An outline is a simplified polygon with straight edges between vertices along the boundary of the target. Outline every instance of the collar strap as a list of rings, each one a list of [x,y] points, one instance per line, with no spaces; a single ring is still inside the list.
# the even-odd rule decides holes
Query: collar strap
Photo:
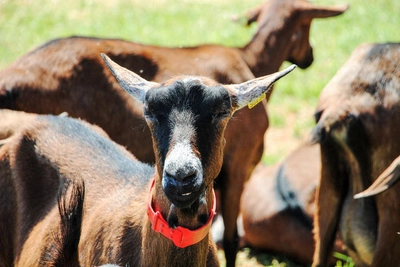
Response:
[[[216,201],[214,189],[213,190],[213,207],[210,213],[208,221],[201,227],[195,230],[192,230],[179,226],[175,228],[170,228],[168,224],[159,211],[154,211],[152,206],[151,189],[154,187],[155,181],[153,178],[152,184],[150,190],[148,202],[147,213],[149,219],[152,225],[152,229],[157,232],[160,233],[167,238],[173,241],[176,247],[183,248],[193,245],[199,242],[205,238],[209,232],[213,218],[215,214],[216,206]]]

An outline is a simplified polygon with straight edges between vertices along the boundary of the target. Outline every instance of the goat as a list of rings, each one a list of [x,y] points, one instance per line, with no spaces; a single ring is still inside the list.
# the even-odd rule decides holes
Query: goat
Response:
[[[154,163],[154,157],[149,129],[146,125],[140,104],[131,100],[107,70],[99,55],[103,51],[119,64],[139,74],[145,79],[160,82],[180,74],[207,76],[221,83],[239,83],[278,71],[283,61],[287,60],[306,69],[313,61],[312,47],[309,42],[309,32],[312,19],[335,16],[344,12],[348,6],[329,7],[315,6],[303,0],[273,0],[261,6],[258,10],[258,29],[250,42],[243,47],[231,48],[218,45],[204,45],[186,48],[176,48],[149,46],[122,40],[76,37],[53,40],[23,56],[0,73],[0,107],[42,114],[58,114],[65,111],[72,117],[84,119],[103,128],[114,141],[127,147],[140,161]],[[225,136],[227,143],[225,148],[223,168],[217,180],[217,187],[221,190],[222,214],[225,222],[224,245],[228,260],[227,266],[233,266],[237,248],[236,235],[236,220],[239,210],[240,197],[245,182],[260,159],[264,150],[264,136],[269,124],[266,107],[258,104],[252,109],[243,109],[236,113],[234,119],[228,126]],[[105,106],[105,102],[114,104]]]
[[[243,227],[243,234],[241,238],[244,246],[249,246],[261,250],[282,254],[301,264],[311,264],[314,250],[314,242],[312,232],[312,220],[314,213],[314,196],[319,177],[319,146],[308,146],[304,145],[294,151],[280,164],[269,167],[259,163],[244,188],[240,206],[240,210]]]
[[[354,199],[354,195],[368,188],[383,171],[400,153],[400,128],[395,126],[400,124],[400,43],[386,43],[384,44],[364,44],[355,49],[348,60],[321,92],[316,112],[316,125],[313,131],[313,141],[320,143],[321,155],[321,179],[317,192],[315,226],[316,249],[314,255],[313,266],[326,266],[336,231],[338,228],[348,251],[356,266],[396,266],[400,265],[399,244],[397,237],[400,215],[399,186],[394,184],[393,189],[373,197]]]
[[[83,215],[78,248],[79,264],[85,266],[95,266],[109,263],[124,266],[219,266],[215,246],[209,235],[209,229],[214,213],[216,200],[213,194],[214,181],[222,166],[224,141],[224,131],[233,113],[258,99],[277,80],[293,70],[294,66],[274,74],[239,84],[221,85],[206,77],[175,77],[163,83],[150,82],[122,67],[103,55],[107,65],[125,90],[143,105],[145,117],[152,134],[156,159],[154,168],[137,160],[126,150],[81,121],[63,116],[39,116],[12,136],[10,140],[0,148],[0,166],[5,169],[0,172],[0,194],[5,201],[1,204],[0,225],[8,231],[1,231],[0,264],[6,266],[37,266],[45,263],[54,250],[54,243],[61,243],[54,239],[54,233],[60,233],[64,229],[60,225],[60,213],[56,201],[61,189],[70,184],[85,184]]]
[[[239,218],[243,227],[243,232],[241,236],[241,246],[249,246],[258,250],[281,254],[300,264],[311,265],[314,249],[314,242],[312,230],[315,211],[315,192],[320,179],[320,155],[319,146],[303,143],[286,157],[281,163],[268,167],[261,163],[257,165],[249,180],[246,184],[242,195]],[[344,254],[344,248],[340,239],[338,239],[334,250]],[[336,260],[332,258],[333,263]]]

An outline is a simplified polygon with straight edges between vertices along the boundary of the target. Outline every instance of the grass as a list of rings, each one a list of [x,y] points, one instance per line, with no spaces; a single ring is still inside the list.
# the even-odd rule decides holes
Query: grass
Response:
[[[337,252],[336,252],[332,255],[338,259],[337,263],[335,267],[353,267],[355,266],[354,263],[351,258],[347,256]]]
[[[102,0],[78,0],[72,1],[50,0],[0,0],[0,69],[4,68],[25,53],[51,39],[75,35],[122,38],[147,44],[167,46],[190,46],[207,43],[223,44],[229,46],[242,46],[249,41],[256,27],[247,28],[230,20],[232,14],[239,14],[261,3],[263,0],[179,0],[175,1],[159,0],[116,0],[112,1]],[[313,124],[313,112],[320,92],[359,44],[367,42],[400,42],[400,26],[400,1],[386,0],[314,0],[314,4],[329,5],[349,3],[351,8],[342,16],[328,19],[317,19],[313,22],[311,30],[311,42],[314,47],[315,60],[312,66],[306,70],[298,69],[291,74],[289,79],[282,79],[276,86],[268,107],[271,120],[271,125],[267,135],[267,148],[263,161],[269,164],[278,162],[301,141],[305,139]],[[293,267],[297,265],[270,255],[268,261],[263,261],[244,251],[244,258],[240,259],[242,267],[254,260],[262,266],[282,266]]]

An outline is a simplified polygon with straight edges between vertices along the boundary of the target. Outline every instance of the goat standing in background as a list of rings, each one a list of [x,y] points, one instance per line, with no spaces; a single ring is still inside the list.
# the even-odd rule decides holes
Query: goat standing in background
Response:
[[[119,64],[139,74],[145,79],[160,82],[164,81],[175,75],[197,75],[209,77],[221,83],[239,83],[278,71],[285,59],[306,69],[313,61],[313,54],[309,39],[310,24],[314,18],[325,18],[342,14],[348,6],[329,7],[317,6],[303,0],[270,0],[252,12],[251,21],[257,20],[258,28],[251,41],[243,47],[233,48],[216,45],[204,45],[186,48],[173,48],[145,45],[121,40],[77,37],[60,39],[49,42],[20,58],[9,67],[0,72],[0,108],[6,108],[41,114],[59,114],[66,111],[71,117],[81,118],[104,129],[112,140],[127,147],[140,161],[154,163],[155,157],[153,153],[150,131],[144,120],[140,103],[131,99],[119,85],[108,71],[99,54],[104,52]],[[221,190],[222,214],[225,224],[224,247],[227,258],[227,266],[234,266],[237,247],[237,237],[236,222],[239,210],[239,203],[244,184],[261,158],[264,150],[264,136],[269,124],[267,112],[265,105],[258,105],[251,109],[243,109],[237,112],[225,133],[226,142],[223,166],[215,187]]]
[[[54,248],[54,233],[60,233],[60,214],[57,203],[57,197],[64,185],[83,182],[85,186],[83,215],[79,245],[79,264],[85,266],[94,266],[110,263],[122,266],[219,266],[215,246],[209,235],[209,230],[215,210],[215,198],[213,192],[214,181],[222,166],[225,129],[233,113],[258,99],[276,80],[290,72],[294,66],[284,71],[236,85],[221,85],[210,79],[202,77],[182,77],[169,80],[161,84],[147,81],[103,56],[104,60],[125,90],[143,105],[145,117],[152,134],[156,158],[155,169],[134,159],[129,152],[90,128],[87,124],[67,117],[40,116],[22,130],[18,131],[0,149],[0,186],[0,194],[6,201],[0,203],[0,236],[0,264],[6,266],[39,266],[45,264]]]
[[[387,43],[385,44],[368,44],[360,45],[323,90],[320,95],[316,115],[317,123],[313,134],[314,140],[320,144],[321,152],[321,179],[317,192],[317,210],[314,223],[316,243],[313,266],[318,267],[327,266],[327,261],[330,256],[334,238],[338,229],[350,255],[356,266],[368,266],[375,267],[400,265],[400,244],[398,235],[400,220],[400,184],[395,184],[393,188],[373,197],[354,199],[354,195],[367,189],[374,181],[400,153],[400,92],[400,43]]]

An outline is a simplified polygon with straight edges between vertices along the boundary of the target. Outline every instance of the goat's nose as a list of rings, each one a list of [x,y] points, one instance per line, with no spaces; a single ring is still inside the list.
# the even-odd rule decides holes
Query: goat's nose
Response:
[[[169,179],[170,180],[174,180],[177,182],[181,183],[185,183],[193,181],[196,177],[198,173],[198,172],[195,168],[192,168],[188,169],[180,169],[175,171],[169,170],[167,170],[166,169],[165,174]]]

